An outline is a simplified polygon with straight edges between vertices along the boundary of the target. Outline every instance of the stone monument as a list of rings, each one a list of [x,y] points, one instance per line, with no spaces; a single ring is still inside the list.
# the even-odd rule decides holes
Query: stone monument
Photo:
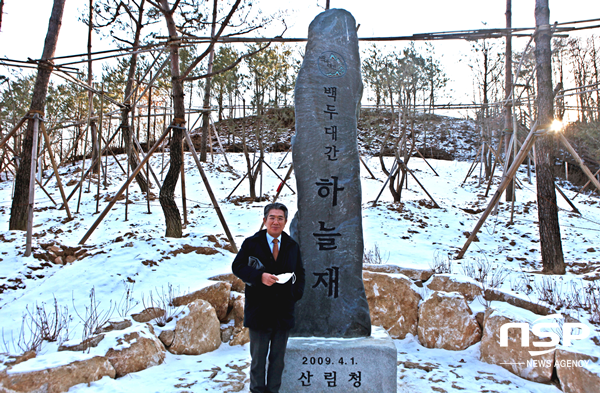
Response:
[[[357,138],[357,122],[363,88],[355,20],[349,12],[339,9],[332,9],[319,14],[310,24],[305,57],[296,81],[295,96],[296,133],[293,145],[293,160],[298,192],[298,211],[291,224],[291,234],[299,243],[306,274],[306,285],[303,299],[296,304],[296,326],[292,331],[287,350],[281,392],[370,392],[387,393],[396,391],[396,347],[383,328],[371,328],[370,314],[362,279],[363,241],[361,205],[360,165]]]
[[[296,81],[295,94],[296,133],[293,145],[293,160],[298,192],[298,212],[293,223],[293,234],[300,245],[307,279],[304,296],[296,308],[296,327],[292,332],[292,336],[349,337],[365,337],[370,335],[371,323],[362,277],[363,242],[361,204],[360,166],[357,139],[357,118],[363,89],[355,21],[351,14],[344,10],[332,9],[318,15],[310,26],[305,57]]]

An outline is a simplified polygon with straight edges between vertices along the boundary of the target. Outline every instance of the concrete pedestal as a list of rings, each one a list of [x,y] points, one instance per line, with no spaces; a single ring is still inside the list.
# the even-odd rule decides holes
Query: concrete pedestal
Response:
[[[383,328],[372,326],[372,336],[361,338],[349,338],[291,337],[288,342],[286,353],[281,393],[316,392],[360,392],[395,393],[397,389],[397,353],[396,348],[392,340]]]

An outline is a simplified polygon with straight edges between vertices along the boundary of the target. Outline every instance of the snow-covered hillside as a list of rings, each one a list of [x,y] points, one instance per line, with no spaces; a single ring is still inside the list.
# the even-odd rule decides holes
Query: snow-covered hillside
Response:
[[[125,199],[119,201],[80,250],[78,243],[96,220],[96,180],[86,181],[79,208],[76,194],[69,204],[75,216],[71,222],[42,191],[37,190],[34,223],[34,255],[24,258],[25,232],[8,231],[12,188],[12,182],[0,182],[0,329],[4,337],[0,344],[0,352],[15,352],[23,315],[41,305],[66,307],[70,316],[69,339],[81,338],[83,327],[77,313],[84,314],[93,288],[101,311],[107,311],[113,304],[121,311],[126,288],[133,289],[133,299],[139,303],[129,312],[141,311],[150,294],[172,287],[182,293],[207,286],[209,277],[230,271],[234,254],[226,250],[227,240],[191,155],[186,153],[187,224],[182,239],[164,238],[164,219],[157,198],[150,201],[150,215],[145,197],[134,183],[130,187],[126,221]],[[488,196],[474,175],[461,185],[470,166],[470,162],[428,160],[439,176],[420,158],[411,159],[409,166],[440,207],[433,208],[429,198],[411,177],[402,195],[402,203],[392,204],[389,190],[384,189],[377,205],[372,204],[383,187],[385,178],[379,166],[379,159],[365,156],[365,162],[378,179],[374,179],[361,167],[365,253],[378,262],[418,268],[429,268],[442,262],[449,262],[454,273],[461,273],[480,261],[507,275],[501,287],[537,302],[546,276],[540,275],[541,265],[534,177],[529,183],[524,170],[518,175],[524,188],[518,190],[513,225],[507,225],[511,216],[511,204],[500,202],[498,214],[489,218],[463,260],[453,260],[496,189],[493,185]],[[559,392],[558,388],[524,380],[499,367],[479,361],[479,344],[458,352],[423,348],[415,337],[410,336],[403,340],[394,340],[398,351],[398,391],[472,391]],[[70,390],[77,392],[199,392],[248,391],[248,383],[238,391],[249,369],[249,345],[232,347],[224,343],[217,351],[198,356],[168,355],[164,364],[114,380],[105,378],[88,386],[80,385]],[[558,201],[563,244],[568,274],[556,278],[562,297],[600,282],[600,226],[598,198],[581,194],[574,200],[582,215],[574,214],[563,200]],[[237,245],[260,228],[262,208],[267,202],[249,203],[240,198],[248,195],[247,181],[243,182],[230,199],[226,198],[244,174],[245,161],[241,153],[226,153],[234,169],[228,170],[222,155],[215,155],[204,167]],[[127,178],[110,157],[108,187],[100,186],[100,212]],[[52,245],[72,249],[76,261],[58,266],[42,259]],[[268,153],[265,160],[283,177],[291,164],[291,155]],[[266,166],[261,186],[268,199],[273,199],[280,181]],[[81,175],[80,164],[59,169],[64,183],[78,181]],[[561,309],[590,326],[597,336],[598,325],[590,322],[591,315],[586,310]],[[296,210],[296,196],[284,186],[279,200],[289,207],[292,216]],[[38,358],[51,364],[57,344],[45,343]],[[52,179],[46,188],[58,203],[61,194]],[[150,161],[159,178],[162,158],[159,153]],[[591,345],[588,352],[600,354],[600,346]],[[214,253],[201,253],[199,247],[215,249]],[[393,157],[385,157],[390,168]],[[566,190],[567,195],[572,198],[576,193]],[[294,176],[289,185],[295,190]],[[484,307],[475,301],[472,307]],[[177,199],[181,210],[180,190]]]

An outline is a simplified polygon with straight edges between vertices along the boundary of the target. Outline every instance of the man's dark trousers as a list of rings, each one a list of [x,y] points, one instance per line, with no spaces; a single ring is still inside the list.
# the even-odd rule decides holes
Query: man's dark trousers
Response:
[[[284,367],[284,360],[287,342],[289,335],[289,330],[271,329],[260,330],[249,328],[250,340],[250,349],[252,360],[250,374],[250,391],[253,393],[278,393],[281,385],[282,375]],[[265,375],[267,352],[269,352],[268,358],[269,362],[267,374],[267,381],[265,385]]]

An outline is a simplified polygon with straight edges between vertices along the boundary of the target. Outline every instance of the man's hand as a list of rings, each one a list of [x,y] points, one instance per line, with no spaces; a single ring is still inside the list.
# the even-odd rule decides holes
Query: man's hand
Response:
[[[275,283],[278,282],[278,278],[274,275],[267,273],[263,273],[261,279],[262,283],[267,286],[271,286]]]

